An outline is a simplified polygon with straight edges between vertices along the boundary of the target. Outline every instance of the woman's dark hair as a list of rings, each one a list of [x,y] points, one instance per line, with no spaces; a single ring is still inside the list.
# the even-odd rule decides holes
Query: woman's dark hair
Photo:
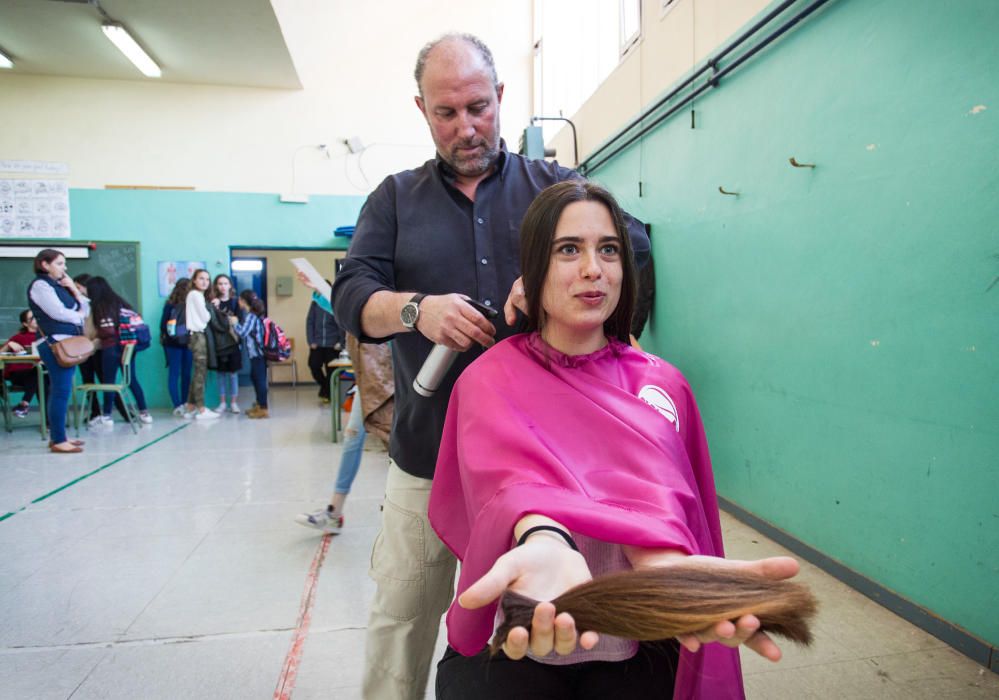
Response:
[[[572,203],[589,201],[598,202],[608,210],[619,238],[622,275],[620,298],[616,308],[604,324],[604,332],[608,336],[628,343],[636,296],[637,274],[631,243],[623,213],[613,196],[605,188],[584,180],[569,180],[548,187],[537,196],[527,210],[520,229],[520,254],[521,270],[528,308],[527,331],[540,330],[544,324],[544,312],[542,306],[543,292],[552,256],[552,244],[558,222],[564,210]]]
[[[191,289],[194,290],[195,288],[194,282],[199,275],[203,273],[208,277],[209,283],[208,287],[205,291],[204,294],[206,301],[210,301],[214,295],[211,273],[204,268],[195,270],[191,277]]]
[[[74,284],[81,285],[85,287],[87,282],[87,281],[93,276],[87,273],[81,273],[73,278]]]
[[[570,612],[578,630],[589,630],[638,641],[656,641],[701,631],[722,620],[734,620],[746,614],[754,614],[760,621],[762,630],[785,637],[802,645],[809,645],[812,640],[809,621],[817,611],[817,602],[806,586],[786,580],[774,580],[758,574],[744,572],[722,571],[699,564],[683,564],[624,571],[596,578],[567,591],[552,601],[557,613]],[[504,594],[502,602],[504,621],[497,629],[490,646],[492,653],[498,651],[513,626],[523,626],[529,630],[537,601],[508,590]]]
[[[234,296],[236,289],[235,285],[232,279],[228,274],[221,273],[216,275],[211,285],[211,289],[213,296],[217,294],[217,285],[219,280],[223,278],[229,281],[230,285],[230,299]]]
[[[167,300],[168,303],[175,307],[185,303],[186,297],[191,288],[192,282],[190,278],[182,277],[176,283]]]
[[[248,306],[252,312],[259,317],[263,317],[266,313],[265,305],[258,295],[253,290],[247,289],[240,293],[239,296]]]
[[[47,271],[42,267],[42,263],[51,263],[60,256],[65,256],[61,251],[54,249],[43,249],[37,253],[34,259],[34,272],[37,274],[47,274]]]
[[[28,315],[32,313],[30,309],[24,309],[19,315],[19,320],[22,327],[26,332],[28,329],[28,323],[27,321]]]
[[[112,319],[117,327],[119,315],[122,308],[132,309],[132,306],[115,292],[105,278],[101,276],[93,276],[86,283],[87,296],[90,300],[92,313],[95,324],[99,324],[101,319]]]

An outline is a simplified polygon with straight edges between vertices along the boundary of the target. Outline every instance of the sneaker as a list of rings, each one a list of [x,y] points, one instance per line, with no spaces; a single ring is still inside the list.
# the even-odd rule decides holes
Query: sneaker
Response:
[[[321,531],[327,534],[338,534],[342,528],[344,523],[344,519],[343,515],[335,513],[330,506],[313,513],[303,513],[295,517],[295,522],[304,526],[313,528]]]
[[[30,409],[26,406],[18,406],[13,409],[13,413],[16,417],[21,418],[26,418]]]
[[[216,419],[219,417],[219,413],[207,408],[203,410],[194,414],[194,420],[207,420]]]
[[[226,402],[223,400],[215,410],[216,413],[224,413],[226,410]]]
[[[173,412],[173,416],[184,417],[186,413],[183,404],[174,408]]]
[[[241,410],[237,403],[234,400],[230,405],[229,410],[231,413],[236,414],[240,414]]]
[[[147,412],[141,412],[139,415],[139,420],[145,424],[149,424],[153,423],[153,419],[151,415]]]
[[[91,428],[95,428],[106,427],[113,428],[114,422],[113,417],[100,415],[93,418],[89,421],[88,426]]]
[[[258,407],[253,411],[247,413],[247,416],[252,419],[265,419],[269,418],[269,413],[267,408]]]

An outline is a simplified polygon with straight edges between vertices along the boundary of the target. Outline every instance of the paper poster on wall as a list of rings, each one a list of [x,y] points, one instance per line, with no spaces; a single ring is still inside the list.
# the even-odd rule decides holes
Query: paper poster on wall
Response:
[[[0,178],[0,237],[13,238],[67,238],[71,236],[68,185],[65,179]]]
[[[159,296],[165,298],[169,296],[178,280],[184,277],[191,278],[196,270],[201,269],[206,269],[206,263],[203,261],[159,261],[157,265],[157,275]]]

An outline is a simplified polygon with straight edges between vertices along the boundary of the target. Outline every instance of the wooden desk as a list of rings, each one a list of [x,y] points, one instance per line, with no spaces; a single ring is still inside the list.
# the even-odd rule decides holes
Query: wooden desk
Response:
[[[12,364],[29,364],[34,365],[37,374],[38,384],[37,398],[39,407],[40,423],[39,423],[41,435],[43,440],[48,438],[45,386],[45,370],[40,356],[36,354],[23,355],[7,354],[0,354],[0,375],[5,365]],[[2,380],[3,409],[5,428],[7,432],[12,432],[12,408],[6,380]]]
[[[343,373],[353,373],[352,362],[348,359],[341,359],[337,358],[327,363],[327,367],[331,370],[330,375],[330,395],[332,414],[332,443],[338,443],[338,435],[341,428],[340,384]]]

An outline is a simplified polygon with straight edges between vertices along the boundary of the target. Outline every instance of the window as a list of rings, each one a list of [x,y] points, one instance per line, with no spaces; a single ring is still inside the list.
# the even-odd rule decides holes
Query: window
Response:
[[[624,56],[628,51],[641,38],[641,0],[619,0],[620,17],[619,32],[619,50],[620,56]]]
[[[640,0],[536,0],[534,27],[534,96],[533,113],[538,116],[565,116],[571,118],[619,63],[622,55],[622,22],[626,14],[635,29],[628,32],[632,46],[640,35]],[[565,124],[557,122],[542,122],[546,142]]]

